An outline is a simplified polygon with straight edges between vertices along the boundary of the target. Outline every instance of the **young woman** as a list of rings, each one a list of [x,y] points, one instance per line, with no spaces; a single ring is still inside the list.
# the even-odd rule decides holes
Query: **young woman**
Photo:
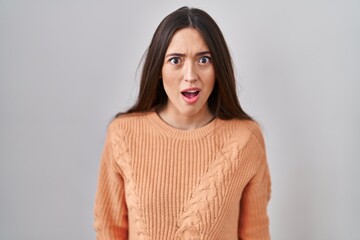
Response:
[[[95,227],[98,239],[232,239],[270,239],[267,206],[270,196],[270,178],[266,157],[264,141],[259,127],[242,109],[237,98],[234,73],[231,59],[226,43],[218,26],[208,14],[199,9],[183,7],[168,15],[158,26],[148,49],[142,72],[139,96],[135,105],[126,113],[118,114],[109,126],[100,168],[99,182],[95,206]]]

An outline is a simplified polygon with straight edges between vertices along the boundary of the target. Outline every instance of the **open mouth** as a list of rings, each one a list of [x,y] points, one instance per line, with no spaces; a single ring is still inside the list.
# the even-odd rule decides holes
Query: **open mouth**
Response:
[[[196,90],[191,90],[187,91],[184,91],[180,93],[187,98],[191,99],[197,96],[198,96],[198,95],[200,91]]]

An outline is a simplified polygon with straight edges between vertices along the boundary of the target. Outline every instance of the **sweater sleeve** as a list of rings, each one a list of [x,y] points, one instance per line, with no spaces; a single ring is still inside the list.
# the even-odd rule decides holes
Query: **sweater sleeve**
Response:
[[[269,225],[269,221],[267,213],[267,206],[270,199],[271,189],[271,183],[268,165],[267,163],[264,142],[261,133],[259,135],[259,140],[255,138],[250,145],[252,146],[251,155],[255,157],[258,164],[257,170],[253,178],[248,183],[243,192],[240,204],[239,231],[239,239],[244,240],[270,240]]]
[[[114,160],[113,145],[110,137],[111,131],[109,130],[107,135],[100,165],[100,169],[98,181],[98,186],[95,203],[95,218],[94,227],[96,231],[96,240],[103,240],[114,239],[123,240],[128,239],[128,223],[127,208],[125,198],[124,181],[120,171]]]

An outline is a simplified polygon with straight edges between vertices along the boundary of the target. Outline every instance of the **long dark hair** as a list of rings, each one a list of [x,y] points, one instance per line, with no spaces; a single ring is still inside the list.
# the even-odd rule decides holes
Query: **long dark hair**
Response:
[[[195,8],[182,7],[165,17],[156,29],[146,54],[141,76],[140,88],[137,101],[134,106],[129,109],[127,113],[151,111],[167,103],[167,96],[160,77],[165,55],[171,40],[176,31],[185,28],[194,28],[201,34],[210,51],[215,70],[216,78],[215,85],[208,101],[209,110],[214,116],[223,119],[252,119],[241,107],[236,92],[236,84],[232,60],[227,45],[219,27],[213,19],[205,12],[199,9]],[[117,116],[122,115],[120,112]]]

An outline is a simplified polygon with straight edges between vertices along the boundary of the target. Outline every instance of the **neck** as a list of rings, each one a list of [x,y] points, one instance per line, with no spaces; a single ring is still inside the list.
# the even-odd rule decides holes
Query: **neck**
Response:
[[[214,116],[212,115],[208,109],[204,109],[204,110],[196,114],[192,115],[183,114],[179,113],[175,113],[170,111],[165,107],[163,109],[159,109],[157,112],[160,118],[169,125],[175,128],[183,130],[190,130],[202,127],[206,125],[214,119]]]

